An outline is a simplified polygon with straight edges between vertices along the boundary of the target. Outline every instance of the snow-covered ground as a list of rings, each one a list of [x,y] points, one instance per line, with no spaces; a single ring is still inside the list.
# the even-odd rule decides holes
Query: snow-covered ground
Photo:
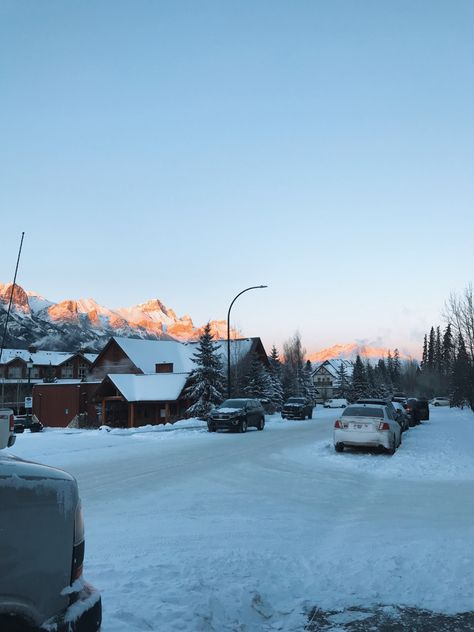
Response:
[[[86,519],[86,578],[102,591],[104,618],[102,632],[177,631],[303,631],[310,608],[334,609],[350,606],[384,604],[416,606],[449,613],[474,610],[474,415],[468,410],[432,409],[430,420],[404,434],[402,446],[393,457],[361,451],[336,454],[332,446],[332,425],[340,411],[318,408],[312,421],[283,421],[276,415],[268,418],[264,433],[252,430],[244,434],[208,433],[202,423],[194,419],[163,429],[96,431],[48,430],[43,433],[18,435],[13,453],[66,469],[78,478]]]

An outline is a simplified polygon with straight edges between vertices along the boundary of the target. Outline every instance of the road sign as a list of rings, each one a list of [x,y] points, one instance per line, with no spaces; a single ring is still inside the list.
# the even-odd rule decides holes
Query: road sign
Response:
[[[33,400],[33,398],[31,397],[25,397],[25,408],[30,409],[32,408]]]

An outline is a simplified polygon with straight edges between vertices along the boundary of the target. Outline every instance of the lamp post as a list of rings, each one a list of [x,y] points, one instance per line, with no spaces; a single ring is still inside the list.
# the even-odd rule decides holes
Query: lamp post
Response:
[[[230,315],[232,307],[237,298],[246,292],[255,289],[260,289],[267,288],[267,285],[260,285],[258,286],[252,286],[245,289],[240,292],[235,296],[230,305],[228,310],[227,319],[227,386],[228,400],[231,396],[231,373],[230,350]]]
[[[26,365],[28,372],[28,376],[27,389],[28,397],[31,397],[30,385],[31,379],[31,371],[34,365],[31,355],[29,359],[26,364]],[[31,408],[28,409],[28,410],[26,419],[29,423],[31,420]]]

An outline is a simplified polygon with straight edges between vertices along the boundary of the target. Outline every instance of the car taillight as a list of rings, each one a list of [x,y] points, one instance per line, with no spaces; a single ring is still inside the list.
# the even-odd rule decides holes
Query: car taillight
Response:
[[[9,419],[9,428],[10,432],[14,432],[14,415],[12,414],[10,414]]]
[[[380,422],[379,425],[378,430],[382,431],[386,431],[390,429],[390,427],[388,423],[386,422]]]
[[[334,427],[337,428],[342,429],[342,427],[343,427],[341,422],[338,418],[335,422],[335,423]]]
[[[83,564],[85,548],[85,543],[84,539],[85,533],[81,501],[79,500],[76,510],[75,518],[74,531],[73,554],[71,576],[71,583],[79,579],[83,571]]]

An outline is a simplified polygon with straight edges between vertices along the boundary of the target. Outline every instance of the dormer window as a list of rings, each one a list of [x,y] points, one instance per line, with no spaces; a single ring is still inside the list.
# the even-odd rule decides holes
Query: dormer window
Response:
[[[173,373],[173,363],[161,362],[163,363],[160,363],[155,365],[155,369],[156,373]]]

